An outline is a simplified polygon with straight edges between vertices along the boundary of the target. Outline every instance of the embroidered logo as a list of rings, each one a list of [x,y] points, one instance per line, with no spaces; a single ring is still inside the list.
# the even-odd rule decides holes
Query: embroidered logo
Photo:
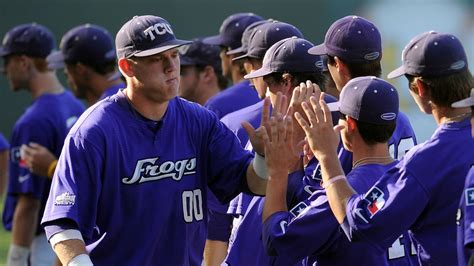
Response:
[[[158,180],[167,178],[171,178],[177,181],[181,180],[184,175],[191,175],[196,173],[196,158],[185,159],[174,162],[172,161],[166,161],[160,164],[156,164],[159,158],[160,157],[153,157],[155,158],[150,158],[139,160],[136,165],[133,176],[123,178],[122,181],[125,184],[129,184],[140,183]]]
[[[63,206],[74,205],[75,203],[75,201],[76,195],[73,194],[69,192],[65,192],[57,196],[56,196],[54,204],[58,206]]]

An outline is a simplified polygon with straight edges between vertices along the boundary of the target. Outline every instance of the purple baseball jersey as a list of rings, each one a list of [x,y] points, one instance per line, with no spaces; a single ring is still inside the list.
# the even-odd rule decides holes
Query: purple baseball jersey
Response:
[[[4,137],[2,133],[0,133],[0,151],[8,150],[9,148],[9,144],[5,137]]]
[[[68,90],[60,94],[43,94],[36,99],[26,110],[24,114],[16,122],[12,133],[9,168],[9,178],[4,210],[3,215],[3,222],[4,226],[7,230],[11,230],[15,210],[19,194],[30,194],[35,198],[41,201],[40,213],[44,212],[44,207],[48,196],[51,183],[49,178],[32,174],[26,166],[25,162],[21,159],[20,150],[21,145],[35,142],[45,147],[58,158],[65,138],[69,130],[77,120],[84,110],[82,103],[73,96]],[[37,231],[38,234],[43,231],[39,225],[41,217],[39,217],[37,223],[38,226]]]
[[[230,113],[252,105],[256,103],[260,100],[257,93],[255,89],[248,80],[244,80],[232,86],[227,88],[216,95],[212,97],[206,102],[205,107],[213,112],[217,115],[219,119]]]
[[[458,265],[462,266],[467,265],[470,257],[474,254],[473,249],[474,251],[474,164],[470,170],[467,176],[465,183],[464,191],[460,201],[460,206],[458,210],[457,217],[457,243],[458,261]]]
[[[249,192],[246,181],[246,170],[252,158],[252,154],[243,150],[235,136],[218,120],[216,116],[200,106],[177,97],[170,101],[165,114],[160,121],[148,120],[135,111],[122,91],[90,107],[71,130],[66,140],[53,180],[51,191],[42,222],[50,238],[51,232],[47,227],[54,227],[57,220],[66,218],[75,222],[83,236],[92,261],[98,265],[197,265],[201,263],[207,228],[207,186],[223,202],[229,201],[241,191]]]
[[[122,89],[126,87],[126,84],[122,83],[120,84],[119,84],[111,86],[104,91],[99,100],[102,100],[117,93],[120,89]]]
[[[465,179],[470,167],[474,162],[474,143],[471,136],[471,128],[469,118],[465,120],[441,125],[429,140],[411,149],[394,168],[388,170],[374,186],[365,195],[353,195],[347,203],[346,218],[342,226],[348,238],[354,241],[365,241],[381,252],[390,246],[405,230],[410,229],[412,239],[417,245],[417,253],[421,264],[440,265],[456,265],[456,215],[463,189]]]
[[[301,202],[288,212],[278,212],[269,217],[263,225],[263,240],[269,254],[275,256],[271,265],[293,265],[300,261],[304,261],[304,264],[313,265],[350,265],[355,262],[360,265],[390,265],[389,260],[398,260],[397,265],[412,265],[409,259],[405,254],[409,254],[411,248],[410,241],[407,248],[397,242],[383,253],[373,249],[366,243],[350,243],[339,229],[339,224],[332,213],[324,190],[317,190],[307,199]],[[380,177],[387,170],[397,163],[396,162],[386,165],[369,164],[360,166],[352,170],[347,176],[348,181],[357,192],[362,193],[368,190]],[[405,232],[404,237],[409,237]]]

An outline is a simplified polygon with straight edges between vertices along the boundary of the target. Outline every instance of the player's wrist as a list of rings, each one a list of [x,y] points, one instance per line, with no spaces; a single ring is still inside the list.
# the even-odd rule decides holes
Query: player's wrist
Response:
[[[93,266],[93,264],[88,254],[79,254],[70,260],[67,265],[70,266]]]
[[[58,162],[58,160],[53,160],[55,161],[52,161],[48,167],[47,174],[48,177],[51,178],[53,177],[54,173],[55,170]]]
[[[253,169],[256,175],[260,178],[266,180],[268,180],[268,170],[266,164],[265,159],[263,156],[256,152],[255,155],[255,156],[252,162]]]

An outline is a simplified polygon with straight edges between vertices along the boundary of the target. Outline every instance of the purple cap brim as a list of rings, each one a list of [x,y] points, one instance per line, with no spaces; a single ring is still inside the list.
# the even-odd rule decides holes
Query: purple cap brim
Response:
[[[7,55],[10,54],[10,51],[6,50],[4,47],[0,47],[0,56],[2,57]]]
[[[183,45],[190,44],[193,42],[184,40],[174,39],[155,48],[150,49],[133,54],[133,56],[140,57],[144,57],[149,56],[163,52],[164,52],[171,49],[179,47]]]
[[[327,103],[327,105],[329,109],[331,112],[335,112],[340,110],[340,102],[339,101],[335,102]]]
[[[325,45],[324,43],[313,47],[308,50],[308,53],[314,55],[325,55],[327,54],[327,50]]]
[[[48,55],[46,59],[48,64],[48,68],[52,70],[60,69],[65,67],[64,56],[62,52],[63,51],[55,51]]]
[[[245,54],[244,54],[240,56],[233,58],[232,57],[232,61],[235,61],[243,59],[250,57],[247,53]]]
[[[273,73],[273,71],[268,69],[261,68],[257,70],[252,72],[251,73],[244,76],[245,79],[249,79],[253,78],[262,77],[267,75]]]
[[[470,97],[467,98],[453,103],[452,104],[451,106],[455,108],[460,108],[474,106],[474,87],[471,91]]]
[[[246,53],[246,49],[245,51],[244,47],[239,47],[237,48],[226,52],[227,55],[231,55],[241,53]]]
[[[405,67],[401,66],[396,69],[390,72],[387,76],[388,79],[391,79],[399,77],[405,74],[406,73],[404,68]]]
[[[216,36],[212,36],[204,38],[202,40],[203,43],[213,45],[222,45],[222,39],[220,35],[214,35]]]

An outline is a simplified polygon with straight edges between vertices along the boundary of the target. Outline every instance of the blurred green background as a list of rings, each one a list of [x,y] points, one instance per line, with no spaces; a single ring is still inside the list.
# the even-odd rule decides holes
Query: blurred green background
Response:
[[[164,1],[160,0],[20,0],[13,1],[0,0],[0,37],[4,35],[11,27],[21,23],[36,22],[47,26],[55,33],[58,45],[63,34],[72,27],[86,23],[93,23],[106,27],[114,35],[123,23],[135,15],[152,14],[162,16],[170,22],[176,35],[183,39],[217,34],[221,23],[227,16],[239,12],[253,12],[267,18],[272,18],[293,24],[301,30],[307,39],[318,45],[323,41],[325,32],[332,22],[341,17],[354,14],[366,17],[374,22],[379,28],[382,34],[384,49],[383,62],[384,76],[400,64],[400,54],[405,44],[414,36],[424,31],[435,30],[453,33],[462,40],[472,65],[474,61],[474,0],[344,0],[185,0]],[[29,94],[24,91],[13,93],[9,88],[4,76],[0,76],[0,131],[9,139],[15,122],[32,100]],[[397,86],[401,95],[401,109],[408,114],[420,141],[426,140],[432,133],[435,125],[431,118],[420,113],[408,94],[406,80],[391,81]],[[4,264],[10,236],[0,227],[0,265]],[[58,75],[64,82],[64,74],[58,71]],[[1,209],[3,209],[3,202],[0,198]]]

